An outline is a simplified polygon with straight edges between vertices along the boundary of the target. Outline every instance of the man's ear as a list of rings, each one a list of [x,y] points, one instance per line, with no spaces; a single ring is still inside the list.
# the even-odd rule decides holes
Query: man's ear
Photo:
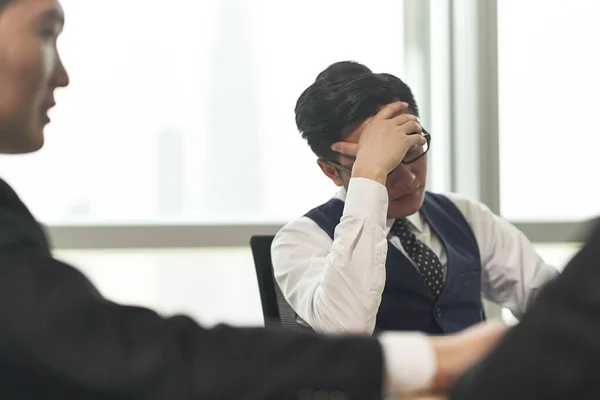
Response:
[[[326,162],[322,160],[317,160],[317,162],[320,168],[325,175],[333,181],[336,185],[340,187],[343,186],[343,182],[340,178],[337,169],[336,169],[332,166]]]

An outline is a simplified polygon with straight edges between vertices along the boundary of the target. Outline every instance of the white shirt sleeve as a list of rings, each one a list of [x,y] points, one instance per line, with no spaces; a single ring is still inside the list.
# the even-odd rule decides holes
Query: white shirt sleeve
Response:
[[[509,309],[516,318],[520,319],[542,286],[558,275],[558,269],[545,263],[535,250],[532,244],[521,231],[507,221],[495,214],[486,206],[478,202],[456,194],[448,194],[447,196],[457,207],[462,213],[472,229],[479,248],[482,266],[482,293],[485,298]]]
[[[390,332],[381,333],[379,338],[383,349],[385,375],[384,392],[396,394],[415,392],[424,390],[430,387],[437,371],[437,359],[430,339],[425,335],[421,333],[404,332],[400,333]]]
[[[385,262],[387,254],[386,226],[388,195],[385,186],[364,178],[352,178],[349,184],[342,219],[336,229],[333,241],[315,222],[305,217],[287,224],[276,236],[272,246],[272,257],[275,277],[286,299],[300,317],[318,331],[332,333],[361,333],[372,334],[385,282]]]

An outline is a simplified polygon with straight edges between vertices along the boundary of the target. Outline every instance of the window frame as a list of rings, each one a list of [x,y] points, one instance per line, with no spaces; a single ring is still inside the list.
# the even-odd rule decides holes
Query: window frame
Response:
[[[452,42],[453,94],[454,104],[452,138],[455,147],[451,153],[452,161],[452,190],[470,195],[488,205],[493,212],[501,216],[499,122],[498,57],[498,0],[479,1],[475,0],[450,0],[452,4],[450,17],[452,28]],[[509,220],[534,243],[557,243],[576,242],[582,240],[582,234],[590,228],[591,221],[521,221]],[[437,0],[430,1],[437,4]]]

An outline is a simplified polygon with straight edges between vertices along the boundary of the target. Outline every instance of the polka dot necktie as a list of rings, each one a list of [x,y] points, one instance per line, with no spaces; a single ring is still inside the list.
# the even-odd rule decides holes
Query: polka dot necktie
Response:
[[[427,246],[419,240],[415,236],[410,229],[407,219],[396,219],[390,231],[399,238],[403,248],[408,256],[415,262],[419,269],[421,275],[435,299],[439,296],[444,286],[444,277],[441,263],[437,255]]]

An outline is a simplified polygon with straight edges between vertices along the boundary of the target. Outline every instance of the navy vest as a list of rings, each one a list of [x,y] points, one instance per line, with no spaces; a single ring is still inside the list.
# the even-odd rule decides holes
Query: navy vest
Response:
[[[457,332],[484,320],[481,296],[481,263],[479,249],[473,232],[462,214],[451,201],[444,196],[427,192],[420,211],[426,221],[445,247],[447,260],[445,287],[436,301],[417,270],[400,250],[388,242],[388,250],[386,264],[386,282],[376,320],[376,331],[387,330],[420,331],[432,334],[447,334]],[[315,221],[333,240],[335,228],[339,224],[344,208],[344,202],[338,199],[333,199],[309,212],[305,216]]]

